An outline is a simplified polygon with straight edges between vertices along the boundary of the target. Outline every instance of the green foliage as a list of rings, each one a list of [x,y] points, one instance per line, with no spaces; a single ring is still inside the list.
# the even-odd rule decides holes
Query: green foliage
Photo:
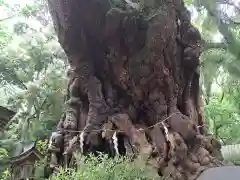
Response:
[[[234,164],[239,166],[240,164],[240,153],[236,154],[234,154],[229,156],[224,159],[227,161],[229,161],[233,163]]]
[[[23,142],[35,141],[37,139],[46,139],[58,121],[64,108],[65,78],[66,66],[66,57],[56,39],[53,29],[46,7],[45,1],[33,1],[27,5],[21,4],[13,4],[8,1],[4,1],[1,13],[6,17],[11,17],[8,19],[0,22],[0,91],[1,95],[0,104],[16,111],[16,115],[9,123],[5,132],[0,137],[0,148],[4,150],[8,153],[8,157],[12,156],[14,151],[18,145]],[[7,156],[3,156],[0,160],[0,174],[3,169],[7,167]],[[44,154],[46,150],[46,142],[39,141],[38,148]]]
[[[239,81],[235,79],[226,72],[222,72],[218,74],[218,79],[215,79],[214,83],[211,86],[211,91],[204,107],[205,111],[206,118],[208,122],[210,132],[212,133],[226,144],[233,144],[240,143],[240,135],[238,130],[240,123],[239,98],[240,94],[239,87]]]
[[[36,149],[40,152],[42,153],[40,154],[46,155],[47,154],[48,144],[48,139],[44,139],[46,140],[41,140],[37,141]]]
[[[10,180],[11,177],[9,169],[5,169],[2,174],[2,176],[1,180]]]
[[[8,152],[5,148],[1,148],[1,145],[0,148],[0,172],[2,172],[2,179],[0,180],[4,180],[7,179],[8,175],[9,177],[8,169],[5,169],[7,161],[8,156]],[[0,176],[1,178],[1,173]]]
[[[7,153],[6,149],[2,148],[0,148],[0,160],[7,156],[8,153]]]
[[[187,5],[191,5],[193,2],[193,0],[184,0],[184,3]]]
[[[77,157],[77,170],[71,169],[60,169],[59,173],[52,178],[52,179],[59,180],[67,180],[65,179],[73,180],[77,179],[82,180],[131,180],[135,179],[140,180],[153,180],[159,178],[156,173],[155,173],[145,166],[143,163],[139,162],[131,162],[129,159],[123,158],[108,159],[107,156],[101,155],[97,157],[91,156],[89,158],[83,157]]]
[[[213,46],[204,50],[201,56],[201,77],[202,95],[204,100],[204,108],[209,132],[213,134],[225,144],[231,144],[240,143],[239,138],[240,115],[239,108],[239,91],[238,89],[240,73],[239,64],[239,24],[235,24],[231,19],[239,15],[239,11],[236,11],[236,14],[228,15],[229,12],[224,8],[222,8],[220,13],[219,4],[225,6],[229,1],[224,1],[220,3],[216,1],[196,0],[193,3],[197,10],[193,22],[201,31],[202,36],[205,42],[212,43]],[[221,15],[225,14],[225,16]]]
[[[2,83],[1,89],[5,94],[5,99],[1,100],[6,103],[8,107],[16,111],[16,115],[12,120],[9,126],[9,131],[6,132],[5,137],[9,139],[18,139],[22,141],[28,141],[48,135],[54,125],[58,120],[63,109],[63,102],[65,74],[66,69],[65,56],[62,50],[56,40],[53,29],[48,18],[44,20],[49,23],[41,24],[45,16],[40,17],[38,16],[46,14],[46,10],[44,1],[35,2],[16,8],[17,13],[21,13],[21,16],[18,16],[17,21],[10,23],[4,21],[1,23],[2,27],[2,36],[0,36],[1,41],[0,66],[0,76]],[[6,11],[15,7],[16,5],[7,4],[10,6],[5,6]],[[21,18],[26,18],[26,15],[29,21],[22,22]]]
[[[240,134],[238,130],[240,121],[240,117],[238,109],[234,108],[234,104],[230,104],[225,98],[221,103],[219,100],[220,97],[211,97],[210,102],[209,104],[205,106],[205,111],[207,118],[208,122],[208,126],[211,133],[215,135],[216,137],[217,138],[225,143],[232,144],[240,143],[240,139],[239,136]]]

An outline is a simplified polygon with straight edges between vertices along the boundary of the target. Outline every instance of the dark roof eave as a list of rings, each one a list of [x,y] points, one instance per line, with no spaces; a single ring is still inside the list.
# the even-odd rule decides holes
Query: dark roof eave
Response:
[[[34,150],[30,150],[23,153],[21,155],[9,158],[10,163],[13,164],[17,162],[21,161],[26,158],[27,158],[33,153],[40,159],[44,157],[38,150],[32,149]]]
[[[0,126],[0,131],[2,131],[11,119],[11,118],[17,113],[13,111],[6,108],[2,106],[0,106],[0,123],[1,121]]]
[[[17,113],[11,110],[6,108],[7,107],[0,106],[0,117],[1,115],[1,114],[5,114],[6,116],[10,118],[11,117],[12,117]]]

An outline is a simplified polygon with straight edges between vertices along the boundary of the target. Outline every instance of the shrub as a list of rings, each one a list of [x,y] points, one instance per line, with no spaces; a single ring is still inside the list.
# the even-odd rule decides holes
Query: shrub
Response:
[[[123,157],[111,159],[105,155],[101,155],[97,157],[95,156],[91,156],[87,158],[86,157],[76,156],[77,160],[77,169],[60,169],[59,173],[55,175],[50,179],[55,180],[152,180],[157,179],[157,174],[139,161],[132,162],[128,159]]]

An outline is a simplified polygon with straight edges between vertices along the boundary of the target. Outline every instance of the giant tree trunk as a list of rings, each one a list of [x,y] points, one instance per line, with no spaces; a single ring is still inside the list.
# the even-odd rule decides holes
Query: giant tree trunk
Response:
[[[52,153],[52,165],[60,163],[61,156],[64,156],[64,164],[69,165],[70,158],[73,151],[73,145],[79,143],[76,149],[83,153],[100,151],[112,154],[133,154],[140,157],[157,169],[160,175],[173,179],[195,179],[204,169],[222,165],[215,157],[220,146],[214,139],[204,136],[203,127],[203,114],[201,110],[199,91],[199,75],[198,70],[201,38],[198,30],[191,25],[189,13],[181,0],[164,0],[151,4],[158,10],[151,16],[141,15],[140,11],[130,7],[128,3],[123,3],[121,8],[113,8],[109,0],[48,0],[50,10],[59,41],[68,57],[70,68],[69,73],[68,96],[67,100],[68,108],[58,126],[58,132],[52,136],[50,147],[54,144],[56,148],[50,148]]]

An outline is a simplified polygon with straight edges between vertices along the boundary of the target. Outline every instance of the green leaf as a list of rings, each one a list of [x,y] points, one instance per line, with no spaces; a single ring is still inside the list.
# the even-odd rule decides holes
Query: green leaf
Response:
[[[193,4],[193,0],[184,0],[184,3],[187,5]]]

